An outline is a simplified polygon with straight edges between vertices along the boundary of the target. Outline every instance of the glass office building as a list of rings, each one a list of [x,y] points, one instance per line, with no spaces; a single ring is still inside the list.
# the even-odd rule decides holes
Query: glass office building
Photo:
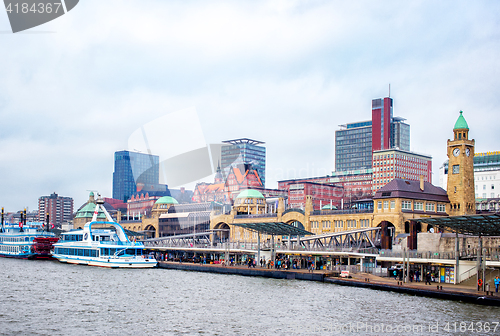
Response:
[[[410,151],[410,125],[404,122],[406,119],[399,117],[394,117],[391,126],[391,148],[400,149],[406,151]]]
[[[159,184],[159,156],[127,151],[119,151],[115,153],[115,160],[113,176],[113,198],[121,200],[125,202],[134,194],[137,192],[139,183],[140,189],[151,190],[157,189]]]
[[[263,142],[245,138],[238,139],[223,141],[226,145],[221,148],[221,167],[224,171],[226,177],[228,173],[230,165],[246,164],[251,163],[252,168],[256,169],[262,182],[263,187],[265,187],[266,150],[265,146],[259,146],[265,143]]]
[[[335,132],[335,139],[336,143],[335,152],[335,171],[350,171],[362,169],[372,169],[372,121],[363,121],[344,125],[340,125],[341,129]]]

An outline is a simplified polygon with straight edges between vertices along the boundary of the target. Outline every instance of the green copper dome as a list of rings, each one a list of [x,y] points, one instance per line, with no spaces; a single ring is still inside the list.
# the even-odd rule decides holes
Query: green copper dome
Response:
[[[455,124],[454,129],[454,130],[459,129],[465,129],[469,130],[468,125],[465,119],[462,114],[464,112],[460,111],[460,115]]]
[[[75,216],[75,218],[92,218],[95,210],[96,204],[91,202],[88,202],[83,208],[79,210]],[[102,210],[100,209],[97,216],[98,219],[106,218],[106,217]]]
[[[170,196],[164,196],[160,198],[154,203],[157,204],[178,204],[178,201],[174,198]]]
[[[240,198],[258,198],[263,199],[264,197],[259,191],[252,189],[247,189],[243,191],[237,196],[238,200]]]
[[[328,205],[324,205],[321,209],[322,210],[337,210],[337,207],[335,206],[330,207],[330,204],[326,204]]]

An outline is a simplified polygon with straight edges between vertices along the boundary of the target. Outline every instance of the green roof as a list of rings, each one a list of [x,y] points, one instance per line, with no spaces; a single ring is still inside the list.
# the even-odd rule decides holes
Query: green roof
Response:
[[[252,189],[247,189],[243,191],[236,197],[239,198],[264,198],[264,196],[259,191]]]
[[[94,203],[88,202],[83,208],[79,210],[75,216],[75,218],[92,218],[95,210],[96,204]],[[100,208],[97,218],[99,219],[106,218],[106,217],[102,210]]]
[[[154,203],[157,204],[178,204],[178,201],[174,198],[170,196],[164,196],[160,198]]]
[[[460,115],[457,120],[454,127],[454,130],[459,129],[469,129],[466,121],[462,114],[464,112],[460,111]]]

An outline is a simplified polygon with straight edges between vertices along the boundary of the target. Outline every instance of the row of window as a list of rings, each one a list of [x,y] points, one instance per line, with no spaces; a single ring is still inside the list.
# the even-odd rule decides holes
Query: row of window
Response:
[[[492,190],[495,189],[494,184],[491,184],[491,188]],[[481,189],[486,190],[486,185],[483,185],[483,188]],[[475,188],[477,190],[478,190],[478,186],[476,183]]]
[[[0,237],[0,242],[20,242],[29,241],[33,241],[34,237]]]
[[[487,198],[487,193],[482,193],[482,197],[480,198]],[[490,196],[490,198],[495,198],[495,193],[491,193]],[[479,194],[477,192],[475,195],[476,198],[479,198]]]
[[[401,204],[402,210],[412,210],[412,203],[413,205],[413,210],[417,210],[424,211],[424,202],[416,201],[415,202],[403,200]],[[391,210],[395,209],[395,200],[389,201],[378,201],[377,206],[379,211],[383,209],[387,211],[390,207]],[[436,204],[434,203],[425,202],[425,211],[432,212],[436,212]],[[437,212],[446,212],[446,204],[437,204]]]
[[[370,220],[368,219],[361,219],[357,222],[356,220],[345,220],[346,228],[351,229],[357,228],[359,223],[359,228],[366,228],[370,227]],[[344,228],[344,221],[342,220],[338,220],[333,222],[336,229],[340,229]]]
[[[18,253],[21,251],[29,251],[29,246],[7,246],[3,245],[5,246],[0,246],[0,252],[9,253]]]
[[[98,257],[98,250],[94,249],[90,249],[72,248],[62,248],[58,247],[56,248],[55,249],[55,254],[65,255],[76,256]]]

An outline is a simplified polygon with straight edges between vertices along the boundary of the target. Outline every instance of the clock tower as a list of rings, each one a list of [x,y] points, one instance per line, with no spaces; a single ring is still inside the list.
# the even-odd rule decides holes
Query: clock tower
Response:
[[[475,199],[474,176],[473,161],[475,140],[468,140],[469,127],[460,110],[460,114],[453,130],[454,134],[454,139],[447,142],[447,155],[449,159],[448,170],[448,178],[447,191],[450,202],[447,211],[450,216],[467,215],[475,214]]]

